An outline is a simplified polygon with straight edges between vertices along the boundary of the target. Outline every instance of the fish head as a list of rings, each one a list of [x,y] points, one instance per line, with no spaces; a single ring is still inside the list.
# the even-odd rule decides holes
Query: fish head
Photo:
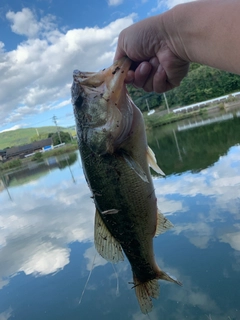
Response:
[[[96,73],[88,72],[83,72],[75,70],[73,74],[72,99],[77,129],[78,140],[84,141],[93,151],[99,154],[109,153],[113,153],[115,150],[128,135],[131,128],[133,115],[132,108],[132,103],[127,91],[124,81],[131,64],[131,59],[124,57],[116,62],[108,68]]]

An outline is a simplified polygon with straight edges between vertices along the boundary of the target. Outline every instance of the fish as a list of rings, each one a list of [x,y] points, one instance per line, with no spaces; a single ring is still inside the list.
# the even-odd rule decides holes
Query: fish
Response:
[[[133,275],[133,285],[142,313],[147,314],[153,309],[152,299],[159,297],[159,285],[158,280],[163,279],[180,285],[182,284],[160,269],[155,260],[153,248],[153,238],[158,235],[173,227],[172,223],[162,214],[158,208],[150,167],[158,173],[164,175],[163,171],[158,166],[153,152],[147,144],[146,132],[142,113],[133,102],[127,91],[125,79],[132,62],[128,57],[123,57],[109,67],[98,72],[82,72],[77,70],[73,71],[73,83],[71,88],[72,100],[76,125],[77,137],[84,175],[91,192],[96,208],[94,227],[94,241],[96,249],[101,256],[112,263],[117,263],[124,260],[124,254],[129,260]]]

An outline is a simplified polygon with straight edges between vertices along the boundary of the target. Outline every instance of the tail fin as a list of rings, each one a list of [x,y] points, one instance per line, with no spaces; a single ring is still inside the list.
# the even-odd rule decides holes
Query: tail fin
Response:
[[[147,314],[152,311],[153,306],[152,299],[153,298],[157,299],[159,295],[160,288],[159,286],[158,279],[160,279],[168,281],[173,282],[179,285],[182,285],[179,281],[175,280],[162,271],[160,271],[156,279],[150,280],[146,282],[143,282],[139,281],[135,275],[133,275],[134,285],[136,296],[137,297],[140,308],[143,314]]]

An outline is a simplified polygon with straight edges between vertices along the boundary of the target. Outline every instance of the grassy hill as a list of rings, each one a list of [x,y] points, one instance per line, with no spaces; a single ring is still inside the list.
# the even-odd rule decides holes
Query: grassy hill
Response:
[[[30,143],[34,140],[38,140],[46,138],[49,133],[56,132],[56,126],[45,126],[47,127],[32,128],[18,129],[13,131],[9,131],[0,133],[0,150],[9,147],[22,145]],[[76,134],[73,127],[69,128],[59,127],[60,132],[61,131],[66,131],[72,134]],[[40,136],[38,139],[37,130]]]

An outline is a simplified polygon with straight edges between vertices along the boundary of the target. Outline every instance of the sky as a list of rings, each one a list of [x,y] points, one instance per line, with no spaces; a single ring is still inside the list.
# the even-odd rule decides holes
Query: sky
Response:
[[[74,124],[70,93],[73,70],[78,69],[82,71],[98,71],[112,64],[118,36],[121,30],[142,19],[165,11],[178,4],[190,0],[90,0],[86,1],[76,0],[1,0],[0,5],[0,132],[22,128],[37,127],[53,125],[53,116],[57,117],[58,125],[66,127]]]

